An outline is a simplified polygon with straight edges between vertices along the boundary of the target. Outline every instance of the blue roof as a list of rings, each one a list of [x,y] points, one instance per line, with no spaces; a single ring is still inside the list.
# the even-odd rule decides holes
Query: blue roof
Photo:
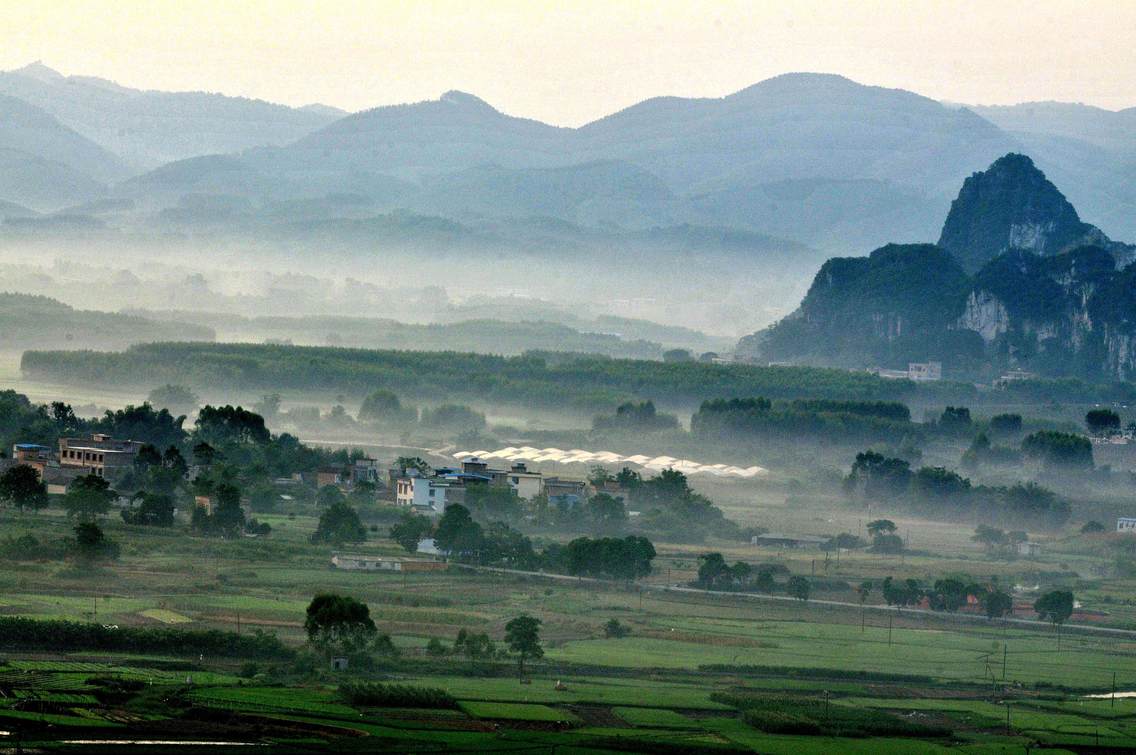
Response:
[[[445,475],[447,479],[472,480],[477,481],[492,482],[492,478],[487,476],[468,473],[458,473],[456,474]]]
[[[26,450],[47,450],[49,447],[41,445],[30,443],[19,443],[15,445],[17,449]]]

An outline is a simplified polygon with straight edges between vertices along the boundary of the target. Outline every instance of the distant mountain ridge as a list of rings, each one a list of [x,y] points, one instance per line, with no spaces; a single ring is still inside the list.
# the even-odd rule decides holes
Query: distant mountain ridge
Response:
[[[503,113],[473,95],[453,90],[434,100],[346,114],[318,105],[295,108],[213,94],[148,92],[89,77],[64,76],[40,64],[0,74],[0,91],[40,109],[121,160],[132,173],[118,177],[50,157],[51,145],[18,162],[0,131],[0,163],[19,179],[0,184],[0,199],[44,212],[110,199],[120,210],[99,220],[145,238],[170,231],[213,239],[295,221],[347,232],[341,241],[369,247],[358,227],[368,217],[423,216],[472,227],[547,218],[603,232],[646,233],[658,228],[698,227],[777,238],[830,254],[930,238],[939,227],[957,187],[977,167],[1026,147],[1098,227],[1136,238],[1136,178],[1122,148],[1129,140],[1129,114],[1041,108],[1009,112],[947,105],[911,92],[863,85],[832,74],[795,73],[777,76],[721,98],[655,97],[578,128],[561,128]],[[18,226],[23,235],[58,224],[44,220]],[[804,254],[801,269],[811,269],[823,255]],[[1095,123],[1079,140],[1077,122]]]
[[[205,154],[239,151],[257,146],[289,143],[346,114],[341,111],[324,107],[298,109],[257,100],[200,92],[167,92],[136,90],[96,77],[65,76],[37,61],[20,69],[0,72],[0,93],[18,98],[54,116],[58,121],[95,142],[138,169],[148,169],[170,161]]]
[[[1136,374],[1136,247],[1109,240],[1098,228],[1081,222],[1074,208],[1025,155],[1008,154],[966,180],[946,221],[939,245],[888,245],[863,258],[836,258],[824,263],[798,310],[774,325],[741,340],[737,348],[740,355],[759,359],[845,367],[904,366],[911,361],[939,360],[956,377],[989,376],[1012,366],[1047,375],[1127,380]]]

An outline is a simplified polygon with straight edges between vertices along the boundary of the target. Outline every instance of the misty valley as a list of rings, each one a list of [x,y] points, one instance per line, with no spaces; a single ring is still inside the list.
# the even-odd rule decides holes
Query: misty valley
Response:
[[[655,97],[575,128],[510,116],[469,93],[351,113],[324,105],[292,107],[214,93],[143,90],[35,65],[0,73],[0,750],[15,752],[404,752],[921,753],[1118,752],[1136,750],[1136,215],[1136,118],[1084,105],[965,106],[825,74],[782,74],[720,98]]]

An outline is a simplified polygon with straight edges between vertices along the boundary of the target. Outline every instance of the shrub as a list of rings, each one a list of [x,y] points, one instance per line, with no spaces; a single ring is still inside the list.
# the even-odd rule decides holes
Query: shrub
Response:
[[[341,685],[338,691],[341,697],[350,704],[359,706],[380,707],[447,709],[457,709],[457,702],[447,691],[437,688],[385,683],[349,682]]]
[[[19,617],[0,617],[0,648],[68,650],[97,650],[178,655],[196,655],[259,658],[290,658],[294,653],[274,635],[258,631],[244,635],[216,630],[190,630],[167,627],[138,627],[124,626],[109,628],[101,624],[60,620],[42,620]]]

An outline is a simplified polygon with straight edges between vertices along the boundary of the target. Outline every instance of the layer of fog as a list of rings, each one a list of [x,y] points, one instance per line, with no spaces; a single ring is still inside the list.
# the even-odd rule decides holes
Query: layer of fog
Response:
[[[428,249],[355,251],[200,244],[175,239],[166,245],[110,243],[98,240],[65,239],[49,242],[18,242],[0,239],[0,290],[49,296],[77,308],[107,311],[140,310],[225,313],[247,317],[325,315],[379,317],[410,323],[452,322],[465,319],[544,320],[572,325],[572,317],[587,321],[601,315],[635,318],[695,329],[728,340],[750,333],[788,313],[799,301],[814,271],[810,262],[796,265],[710,254],[653,259],[648,255],[612,256],[605,250],[568,250],[524,256],[515,252],[435,253]],[[243,336],[217,328],[221,341]]]

